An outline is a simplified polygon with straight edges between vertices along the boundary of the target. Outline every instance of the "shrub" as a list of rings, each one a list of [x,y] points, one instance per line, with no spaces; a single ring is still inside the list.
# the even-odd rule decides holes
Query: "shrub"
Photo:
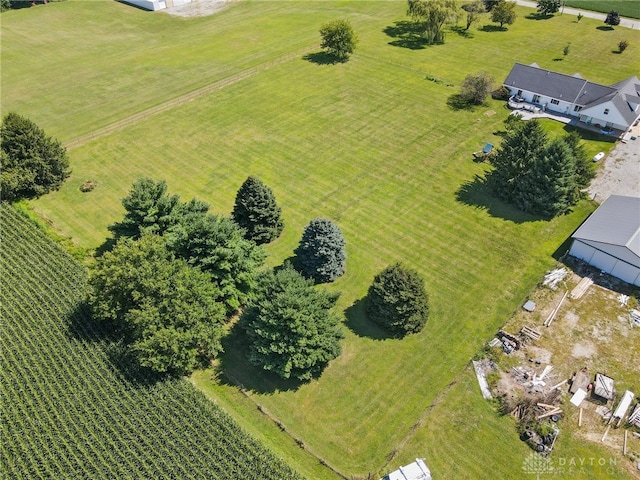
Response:
[[[618,48],[620,53],[621,53],[626,50],[629,45],[629,44],[627,40],[623,40],[618,43]]]
[[[305,229],[300,243],[295,252],[298,258],[301,271],[306,277],[314,279],[317,283],[330,282],[343,275],[346,270],[346,242],[339,227],[328,219],[316,218],[309,223]]]

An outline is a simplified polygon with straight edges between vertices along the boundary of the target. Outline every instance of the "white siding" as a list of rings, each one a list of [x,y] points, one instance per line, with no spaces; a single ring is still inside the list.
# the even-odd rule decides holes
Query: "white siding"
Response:
[[[593,266],[607,273],[611,273],[617,261],[618,260],[604,252],[600,251],[596,251],[592,257],[589,263]]]
[[[569,254],[575,257],[583,260],[589,263],[593,255],[596,251],[596,249],[588,245],[587,245],[576,239],[573,243],[570,249]]]
[[[590,120],[590,124],[599,124],[604,127],[609,124],[614,128],[621,130],[626,130],[629,126],[629,125],[617,108],[611,102],[608,102],[584,109],[579,114]],[[605,110],[609,110],[607,114],[604,114]]]
[[[640,286],[640,268],[631,265],[622,261],[618,261],[610,274],[621,279],[626,282],[631,284]]]

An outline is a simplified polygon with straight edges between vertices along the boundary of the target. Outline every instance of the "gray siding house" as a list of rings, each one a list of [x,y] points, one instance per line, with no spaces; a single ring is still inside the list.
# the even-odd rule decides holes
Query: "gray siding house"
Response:
[[[516,63],[503,84],[516,99],[539,107],[543,109],[572,117],[586,125],[598,126],[606,130],[614,129],[625,132],[640,118],[640,82],[637,75],[609,86],[597,84],[584,79],[579,74],[567,75],[540,68],[537,64],[527,65]]]
[[[628,283],[640,286],[640,198],[612,195],[580,226],[572,236],[573,242],[568,254],[585,261],[591,265]]]

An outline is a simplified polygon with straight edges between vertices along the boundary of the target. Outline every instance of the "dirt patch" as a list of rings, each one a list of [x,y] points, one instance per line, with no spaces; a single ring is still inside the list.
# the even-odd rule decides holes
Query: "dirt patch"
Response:
[[[200,17],[214,14],[228,7],[232,3],[233,3],[239,0],[192,0],[190,3],[165,9],[164,12],[165,12],[171,15],[183,17]]]
[[[589,358],[595,355],[597,352],[595,345],[589,342],[584,342],[582,343],[578,343],[574,344],[572,351],[572,356],[576,358]]]

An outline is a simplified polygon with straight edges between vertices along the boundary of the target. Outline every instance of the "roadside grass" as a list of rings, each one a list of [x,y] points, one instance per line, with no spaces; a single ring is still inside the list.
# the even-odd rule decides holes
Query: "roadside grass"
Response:
[[[613,10],[618,12],[620,16],[640,19],[640,4],[635,0],[566,0],[566,6],[581,9],[594,11],[598,12],[607,13]]]
[[[3,17],[3,49],[16,45],[26,32],[55,53],[46,73],[54,92],[37,95],[19,88],[19,77],[40,80],[46,72],[35,60],[23,65],[11,56],[11,69],[3,68],[3,107],[31,117],[49,133],[67,140],[245,69],[257,69],[248,77],[71,150],[72,176],[59,191],[31,203],[34,210],[83,247],[96,248],[107,236],[106,227],[122,215],[120,201],[136,178],[144,176],[167,180],[170,192],[209,201],[214,212],[229,214],[238,188],[248,175],[256,175],[274,190],[287,224],[281,238],[267,247],[271,267],[290,257],[308,220],[320,215],[338,222],[347,240],[347,274],[327,288],[343,292],[338,307],[346,313],[343,352],[317,381],[293,388],[257,371],[244,360],[241,340],[229,339],[219,373],[244,384],[254,401],[238,401],[237,387],[197,373],[192,380],[268,443],[277,444],[253,402],[262,405],[311,450],[347,475],[385,471],[391,462],[425,456],[443,478],[497,478],[492,470],[470,465],[477,456],[493,462],[498,472],[510,472],[526,452],[508,422],[486,409],[467,369],[468,360],[522,302],[541,274],[555,262],[552,255],[594,208],[588,201],[578,205],[572,213],[549,222],[530,217],[488,196],[480,179],[488,166],[473,162],[471,154],[489,141],[499,145],[498,132],[507,113],[504,103],[490,100],[486,106],[452,111],[446,104],[466,75],[483,69],[502,81],[516,60],[570,73],[578,71],[591,80],[610,84],[640,71],[640,58],[610,54],[621,32],[596,30],[598,22],[562,16],[539,22],[521,18],[505,32],[485,32],[476,27],[468,38],[449,31],[445,45],[413,50],[392,45],[387,27],[404,20],[405,2],[242,2],[210,18],[178,20],[126,10],[119,3],[97,4],[94,21],[82,23],[90,15],[81,2],[68,2],[57,24],[69,41],[58,43],[55,36],[36,27],[48,17]],[[422,333],[402,340],[388,339],[364,318],[361,301],[375,273],[396,260],[413,266],[424,276],[431,299],[431,319]],[[300,51],[317,52],[319,24],[339,16],[350,18],[362,42],[353,58],[344,65],[319,65],[297,56],[273,66],[272,59]],[[479,443],[462,426],[466,402],[481,434]],[[103,88],[87,61],[109,78],[112,95],[96,96]],[[458,467],[436,456],[444,449],[457,449]],[[99,22],[122,22],[126,41]],[[83,194],[77,188],[88,179],[98,181],[97,189]],[[486,439],[495,437],[502,456],[492,455]],[[568,40],[572,42],[571,55],[555,64]],[[76,92],[68,87],[70,79],[88,77]],[[623,32],[635,43],[640,42],[640,32]],[[292,452],[288,460],[311,466]],[[84,39],[76,54],[70,40]],[[90,47],[93,29],[98,32],[94,48]],[[103,57],[98,47],[110,43]],[[69,111],[80,101],[83,111]],[[294,449],[282,442],[278,451]],[[517,9],[522,18],[531,9]]]

